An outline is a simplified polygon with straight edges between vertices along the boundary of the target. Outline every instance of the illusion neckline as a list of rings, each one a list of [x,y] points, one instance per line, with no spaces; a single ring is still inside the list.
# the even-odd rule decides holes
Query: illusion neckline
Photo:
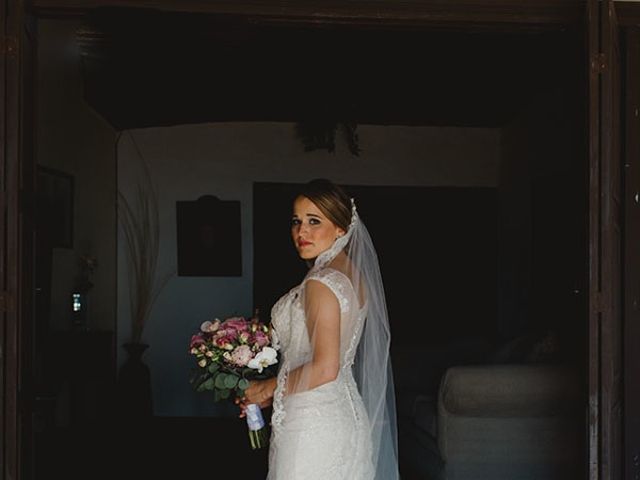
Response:
[[[333,267],[325,266],[313,273],[318,273],[325,269],[328,270],[335,271],[346,279],[352,291],[356,298],[358,298],[358,295],[352,282],[350,277],[343,272]],[[364,311],[368,304],[368,297],[361,306],[358,301],[359,312]]]

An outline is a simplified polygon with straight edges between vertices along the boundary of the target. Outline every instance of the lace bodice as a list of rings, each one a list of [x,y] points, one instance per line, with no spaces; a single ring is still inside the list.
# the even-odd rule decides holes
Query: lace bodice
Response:
[[[360,307],[358,298],[348,277],[338,270],[328,267],[315,270],[311,270],[302,282],[280,298],[272,309],[271,318],[280,348],[281,364],[277,387],[274,395],[272,425],[277,428],[284,417],[283,398],[287,372],[311,360],[311,347],[307,330],[304,306],[305,285],[310,280],[317,280],[329,287],[339,301],[341,314],[340,331],[340,378],[351,377],[350,368],[353,364],[366,313],[366,304]]]
[[[310,360],[309,356],[311,352],[304,309],[304,290],[308,280],[317,280],[328,286],[338,299],[341,312],[341,332],[340,339],[341,367],[349,366],[353,363],[355,352],[364,317],[366,306],[359,308],[359,302],[348,277],[340,271],[328,267],[306,276],[301,284],[295,287],[279,299],[272,309],[271,316],[272,322],[280,344],[281,353],[290,368],[294,368]]]

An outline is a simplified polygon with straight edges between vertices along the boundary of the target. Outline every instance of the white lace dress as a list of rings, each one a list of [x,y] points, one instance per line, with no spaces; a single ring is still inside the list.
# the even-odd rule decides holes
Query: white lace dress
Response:
[[[268,480],[369,480],[374,478],[369,420],[352,374],[352,367],[366,312],[366,305],[360,308],[357,296],[348,277],[334,268],[324,267],[307,275],[301,284],[293,288],[276,303],[271,311],[272,321],[280,345],[281,365],[274,394]],[[302,300],[306,281],[315,279],[328,286],[338,299],[341,311],[340,358],[340,372],[335,380],[304,392],[288,394],[284,390],[288,372],[311,360],[311,350]]]

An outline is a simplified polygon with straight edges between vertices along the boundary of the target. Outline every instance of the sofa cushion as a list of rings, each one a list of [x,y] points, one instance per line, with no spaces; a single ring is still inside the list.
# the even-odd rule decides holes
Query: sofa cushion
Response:
[[[445,460],[447,480],[477,480],[482,479],[527,480],[564,480],[582,478],[576,474],[582,472],[581,452],[583,447],[583,429],[581,423],[569,418],[558,416],[538,417],[485,418],[450,415],[445,413],[440,419],[441,424],[437,441],[442,458]]]
[[[561,414],[572,409],[577,403],[579,392],[575,375],[570,370],[556,366],[542,365],[492,365],[481,366],[453,367],[446,372],[441,384],[438,408],[446,410],[449,414],[481,417],[544,416]]]

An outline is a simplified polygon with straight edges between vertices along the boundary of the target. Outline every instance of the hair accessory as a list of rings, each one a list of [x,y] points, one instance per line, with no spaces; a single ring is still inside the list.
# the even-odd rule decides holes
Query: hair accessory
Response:
[[[357,220],[358,215],[356,206],[354,198],[350,198],[352,207],[351,210],[351,223],[350,221],[349,229],[351,229],[355,224]]]

